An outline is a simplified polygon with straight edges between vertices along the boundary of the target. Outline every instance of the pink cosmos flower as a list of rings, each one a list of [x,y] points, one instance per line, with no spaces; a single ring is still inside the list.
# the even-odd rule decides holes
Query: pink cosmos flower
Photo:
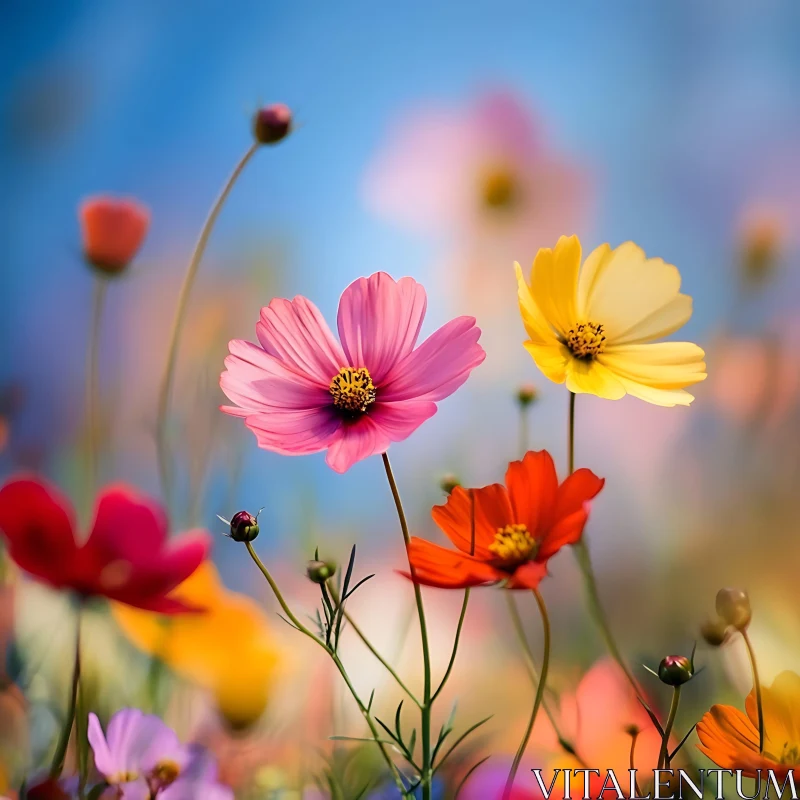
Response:
[[[408,277],[396,281],[384,272],[354,281],[340,298],[337,322],[340,345],[315,305],[305,298],[275,299],[262,311],[256,330],[259,344],[233,339],[219,385],[235,406],[222,406],[222,412],[243,418],[256,437],[259,447],[286,455],[308,454],[327,450],[326,463],[341,474],[356,462],[387,450],[391,442],[403,441],[437,410],[436,404],[459,388],[486,356],[478,342],[480,331],[473,317],[462,316],[447,323],[416,348],[426,308],[426,292],[420,284]]]

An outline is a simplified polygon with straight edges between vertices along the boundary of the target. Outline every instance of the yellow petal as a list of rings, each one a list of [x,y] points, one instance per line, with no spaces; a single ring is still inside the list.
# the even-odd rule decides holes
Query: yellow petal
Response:
[[[703,350],[695,344],[684,342],[662,342],[662,343],[613,346],[599,356],[597,360],[611,370],[629,394],[652,404],[668,407],[690,404],[694,398],[683,388],[704,380],[706,376]]]
[[[578,279],[581,263],[581,247],[577,236],[565,237],[561,236],[554,250],[543,248],[538,251],[532,268],[530,290],[547,323],[564,338],[577,321],[577,297]]]
[[[660,343],[627,345],[610,347],[598,357],[598,361],[610,369],[620,377],[660,389],[680,389],[706,379],[706,366],[704,360],[704,351],[695,344],[686,342],[662,342]]]
[[[679,294],[681,279],[678,269],[658,258],[648,259],[643,250],[632,242],[626,242],[609,253],[599,252],[596,257],[597,264],[592,271],[591,279],[587,277],[584,286],[586,292],[585,307],[586,319],[604,326],[610,342],[621,342],[628,332],[666,306],[671,304]],[[674,322],[670,316],[663,326],[668,327]]]
[[[609,370],[596,360],[585,360],[570,358],[566,369],[566,386],[571,392],[592,394],[602,398],[615,400],[623,397],[626,392],[624,387],[618,378]]]
[[[550,380],[556,383],[562,383],[566,380],[567,366],[572,357],[568,348],[559,342],[553,344],[543,345],[528,340],[523,345],[530,354],[540,371]]]
[[[598,280],[608,265],[613,251],[609,244],[602,244],[589,254],[580,272],[578,290],[578,304],[577,308],[579,320],[584,322],[589,319],[588,311]]]
[[[767,734],[767,750],[779,758],[785,745],[800,746],[800,676],[793,672],[785,671],[777,676],[770,687],[762,687],[765,729]],[[752,692],[746,702],[747,714],[753,719],[757,720],[755,697]]]
[[[520,264],[515,262],[515,267],[518,285],[518,298],[520,313],[527,333],[531,340],[538,344],[552,344],[558,341],[556,334],[545,318],[537,304],[525,279]]]
[[[665,337],[678,330],[690,320],[692,313],[692,299],[689,295],[679,294],[668,303],[655,311],[630,328],[623,334],[615,338],[614,344],[624,344],[636,342],[646,342]]]

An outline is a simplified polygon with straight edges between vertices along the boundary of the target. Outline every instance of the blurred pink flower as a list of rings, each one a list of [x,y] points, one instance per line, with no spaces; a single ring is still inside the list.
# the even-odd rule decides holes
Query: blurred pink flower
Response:
[[[327,451],[326,463],[337,472],[346,472],[355,462],[386,451],[391,443],[404,440],[437,411],[436,402],[455,392],[486,356],[478,341],[480,334],[473,317],[460,317],[444,325],[416,348],[427,302],[424,287],[409,277],[396,282],[384,272],[353,282],[341,296],[338,314],[339,344],[316,306],[305,298],[275,299],[263,310],[256,328],[259,345],[232,339],[219,385],[235,405],[222,407],[223,412],[242,418],[256,436],[259,447],[290,456]]]
[[[471,106],[461,110],[435,109],[405,114],[367,172],[365,190],[369,202],[380,214],[417,229],[460,234],[480,228],[506,236],[519,233],[531,251],[573,229],[586,198],[586,184],[579,172],[547,147],[539,124],[510,91],[499,91],[479,97]]]

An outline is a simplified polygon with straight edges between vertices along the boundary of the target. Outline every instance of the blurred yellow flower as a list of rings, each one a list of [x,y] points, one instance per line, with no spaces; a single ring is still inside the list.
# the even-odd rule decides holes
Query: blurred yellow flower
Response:
[[[577,236],[561,237],[554,249],[542,248],[535,257],[528,285],[519,264],[515,264],[518,280],[518,296],[521,315],[529,338],[524,345],[546,377],[557,383],[564,383],[571,392],[593,394],[606,399],[619,399],[628,394],[660,406],[688,405],[694,398],[684,388],[706,378],[703,349],[689,342],[653,342],[681,328],[692,315],[692,298],[679,292],[681,279],[677,268],[657,258],[648,259],[640,247],[629,241],[612,250],[607,243],[593,250],[581,267],[581,246]]]
[[[256,721],[266,708],[278,660],[277,648],[264,614],[256,602],[245,596],[225,589],[213,564],[207,561],[175,591],[175,597],[208,609],[205,613],[169,618],[116,604],[112,611],[125,634],[140,649],[161,660],[177,673],[213,693],[220,712],[233,727],[244,727]]]

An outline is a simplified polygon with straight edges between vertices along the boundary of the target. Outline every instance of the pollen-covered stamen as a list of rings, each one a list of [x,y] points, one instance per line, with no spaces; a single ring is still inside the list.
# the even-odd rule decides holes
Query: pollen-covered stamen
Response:
[[[180,776],[180,765],[172,759],[165,759],[157,763],[152,772],[152,777],[154,781],[159,787],[163,788],[173,783]]]
[[[481,176],[480,186],[481,198],[485,206],[491,209],[507,209],[513,207],[518,202],[520,193],[518,182],[516,177],[512,170],[504,166],[500,166],[485,170]]]
[[[800,765],[800,745],[792,742],[786,742],[779,760],[782,765],[795,766]]]
[[[351,414],[365,413],[367,409],[376,399],[376,389],[372,381],[369,371],[365,368],[354,369],[348,367],[340,370],[338,374],[331,380],[329,391],[333,399],[334,406],[341,411]]]
[[[605,349],[606,335],[602,324],[596,324],[591,321],[577,325],[568,331],[566,343],[575,358],[589,360],[602,353]]]
[[[523,524],[510,524],[498,530],[495,534],[494,541],[487,547],[501,562],[518,564],[528,560],[534,556],[537,546],[536,541]]]
[[[119,771],[121,772],[114,773],[106,777],[106,782],[112,786],[132,782],[138,780],[139,774],[134,771]]]

